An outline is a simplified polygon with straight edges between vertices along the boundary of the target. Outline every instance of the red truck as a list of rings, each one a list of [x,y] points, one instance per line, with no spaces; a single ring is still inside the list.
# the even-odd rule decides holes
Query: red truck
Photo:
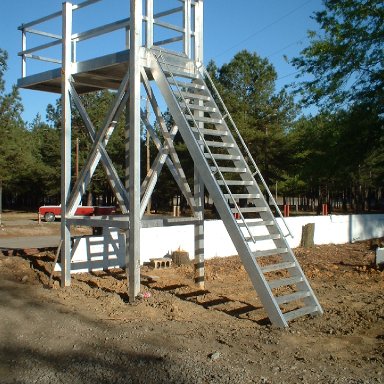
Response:
[[[102,206],[104,207],[96,206],[79,206],[76,211],[75,215],[87,216],[98,215],[107,215],[115,213],[117,207],[111,206]],[[45,206],[41,206],[38,213],[39,223],[42,217],[43,217],[46,222],[51,222],[55,221],[56,217],[61,217],[61,206],[53,205],[49,205]]]

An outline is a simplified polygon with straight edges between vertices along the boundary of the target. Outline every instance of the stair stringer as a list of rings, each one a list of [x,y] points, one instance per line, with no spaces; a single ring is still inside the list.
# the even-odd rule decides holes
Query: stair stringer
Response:
[[[166,103],[179,129],[185,143],[204,183],[228,232],[256,291],[272,323],[279,327],[287,327],[288,325],[279,306],[274,298],[272,291],[269,287],[268,283],[253,256],[250,248],[245,240],[242,232],[236,221],[218,184],[210,168],[210,166],[200,150],[199,145],[185,117],[181,112],[177,101],[169,86],[168,81],[156,59],[154,57],[151,63],[151,69],[152,75],[159,88]]]

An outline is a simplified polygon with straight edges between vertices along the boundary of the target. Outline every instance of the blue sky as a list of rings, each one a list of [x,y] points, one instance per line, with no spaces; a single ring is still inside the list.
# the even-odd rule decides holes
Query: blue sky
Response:
[[[314,11],[322,9],[322,0],[204,0],[204,60],[206,65],[210,59],[214,59],[219,66],[229,61],[238,52],[244,48],[263,57],[267,57],[274,66],[278,74],[277,90],[294,80],[295,69],[287,62],[284,56],[291,58],[297,55],[307,44],[307,30],[316,29],[317,25],[310,17]],[[62,0],[15,0],[10,2],[2,2],[0,10],[1,19],[0,28],[0,48],[7,50],[9,55],[8,64],[9,68],[5,77],[7,89],[16,83],[21,74],[21,59],[16,55],[21,49],[21,32],[16,29],[22,24],[57,11],[61,9]],[[83,30],[95,26],[128,17],[129,0],[104,0],[102,4],[88,8],[93,12],[91,17],[84,18],[86,11],[79,11],[79,17],[75,21],[75,26]],[[25,110],[22,117],[30,123],[39,112],[44,119],[47,103],[54,103],[57,95],[36,91],[20,90]],[[47,28],[54,31],[56,26],[48,24]],[[168,0],[156,0],[163,2]],[[98,56],[98,52],[93,55]],[[81,1],[72,1],[76,3]]]

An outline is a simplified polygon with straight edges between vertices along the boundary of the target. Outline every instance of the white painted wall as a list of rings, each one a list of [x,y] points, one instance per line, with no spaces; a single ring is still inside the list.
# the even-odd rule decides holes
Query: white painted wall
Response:
[[[287,225],[290,227],[293,237],[287,237],[287,241],[292,248],[298,247],[301,241],[302,227],[309,223],[315,223],[315,229],[314,240],[315,244],[340,244],[384,236],[384,214],[374,214],[370,215],[344,215],[310,216],[292,217],[286,218]],[[179,248],[188,252],[193,259],[194,251],[194,230],[193,225],[146,228],[141,228],[141,265],[153,258],[159,258],[171,253]],[[222,257],[236,255],[236,250],[221,220],[209,220],[204,223],[205,239],[205,258]],[[106,246],[104,237],[87,236],[77,240],[77,248],[74,253],[72,268],[76,272],[76,262],[83,270],[86,261],[95,260],[99,261],[100,255]],[[118,250],[117,260],[124,260],[124,250],[122,236],[115,233],[111,236],[116,240],[116,245],[109,249],[108,258],[114,258],[113,251]],[[257,245],[257,249],[268,249],[268,242],[264,241]],[[266,234],[266,229],[255,227],[255,234]],[[278,223],[283,229],[284,234],[289,233],[282,224],[282,220],[278,218]],[[95,259],[87,253],[91,250],[97,255]]]
[[[315,229],[314,240],[315,244],[340,244],[384,236],[384,214],[373,214],[371,215],[337,215],[289,217],[285,219],[291,231],[293,237],[288,236],[287,241],[292,248],[298,247],[301,241],[302,227],[306,224],[311,223],[315,223]],[[146,262],[151,258],[164,256],[166,254],[175,250],[179,247],[188,252],[192,256],[194,252],[193,225],[187,225],[189,226],[154,228],[141,229],[141,258],[142,262]],[[211,220],[205,222],[204,230],[205,234],[205,258],[221,257],[233,255],[237,254],[236,250],[224,225],[221,220]],[[277,220],[283,230],[284,235],[288,233],[283,224],[281,219]],[[268,243],[264,242],[264,247],[260,246],[258,249],[268,249]],[[258,234],[264,234],[263,228],[258,228]]]

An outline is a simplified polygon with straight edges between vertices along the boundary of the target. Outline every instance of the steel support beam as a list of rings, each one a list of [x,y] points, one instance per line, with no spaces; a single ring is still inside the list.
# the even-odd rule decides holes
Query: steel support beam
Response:
[[[71,44],[72,22],[72,4],[68,2],[64,2],[62,6],[63,17],[62,32],[63,39],[62,48],[62,76],[61,80],[62,100],[61,146],[61,206],[62,210],[61,225],[61,238],[62,242],[61,255],[61,266],[62,270],[61,277],[61,284],[63,287],[70,286],[70,271],[71,253],[70,226],[67,222],[67,206],[70,193],[71,173],[71,116],[70,93],[71,65]]]
[[[129,74],[127,73],[121,84],[114,101],[107,116],[104,127],[96,133],[95,129],[86,112],[73,86],[71,86],[70,91],[76,106],[82,118],[92,142],[92,147],[86,163],[71,193],[68,205],[69,212],[72,216],[77,208],[86,189],[90,182],[94,172],[100,160],[101,160],[111,187],[118,201],[123,213],[128,213],[128,196],[110,159],[105,148],[116,125],[119,117],[127,102],[129,94],[127,90]]]
[[[204,185],[198,170],[195,165],[194,176],[194,191],[197,208],[197,216],[200,221],[196,223],[194,227],[195,243],[195,282],[200,288],[204,289],[205,283],[205,270],[204,247]],[[203,63],[203,0],[196,0],[194,6],[194,61],[198,63]],[[195,113],[199,116],[204,116],[203,112],[196,111]],[[204,123],[200,123],[202,128],[204,128]]]
[[[194,38],[195,36],[194,43],[194,61],[198,63],[203,63],[203,12],[204,14],[203,5],[203,0],[196,0],[194,5],[195,9],[194,18],[194,23],[195,31]]]
[[[186,199],[190,207],[194,212],[195,202],[191,191],[185,174],[182,168],[180,161],[173,143],[173,136],[168,130],[164,119],[152,88],[144,70],[142,70],[142,76],[143,84],[150,102],[158,124],[160,130],[163,136],[164,142],[164,146],[168,151],[171,161],[167,160],[167,165],[173,164],[176,174],[175,180]],[[170,172],[174,175],[172,167],[170,167]]]
[[[184,39],[184,54],[189,57],[191,57],[191,5],[192,1],[190,0],[185,0],[184,3],[183,7],[184,7],[183,11],[184,21],[183,19]]]
[[[195,216],[199,219],[194,225],[194,235],[195,253],[194,257],[195,275],[195,283],[199,288],[204,289],[205,287],[205,270],[204,247],[204,184],[200,176],[199,171],[196,165],[194,165],[194,193],[196,208]],[[201,110],[195,110],[194,113],[196,119],[204,117],[204,112]],[[200,129],[204,130],[204,122],[199,122],[198,124]],[[200,134],[196,132],[195,136],[197,141],[201,140]],[[203,101],[199,100],[199,106],[203,107]],[[204,152],[203,147],[201,152]]]
[[[150,49],[153,45],[153,39],[154,29],[153,31],[154,23],[153,4],[153,0],[146,0],[146,14],[147,18],[146,23],[146,42],[145,46]]]
[[[140,51],[142,44],[142,0],[131,0],[130,3],[130,59],[129,63],[130,83],[129,91],[130,95],[129,104],[129,206],[129,242],[127,259],[128,273],[128,289],[129,299],[132,303],[140,291],[140,229],[141,225],[140,214],[140,132],[141,125],[140,108],[141,79],[140,70]]]
[[[195,277],[195,283],[199,288],[204,289],[205,287],[205,272],[204,249],[204,185],[199,174],[197,167],[195,165],[194,170],[194,194],[196,206],[195,214],[199,220],[194,224],[194,237],[195,253],[194,257]]]

